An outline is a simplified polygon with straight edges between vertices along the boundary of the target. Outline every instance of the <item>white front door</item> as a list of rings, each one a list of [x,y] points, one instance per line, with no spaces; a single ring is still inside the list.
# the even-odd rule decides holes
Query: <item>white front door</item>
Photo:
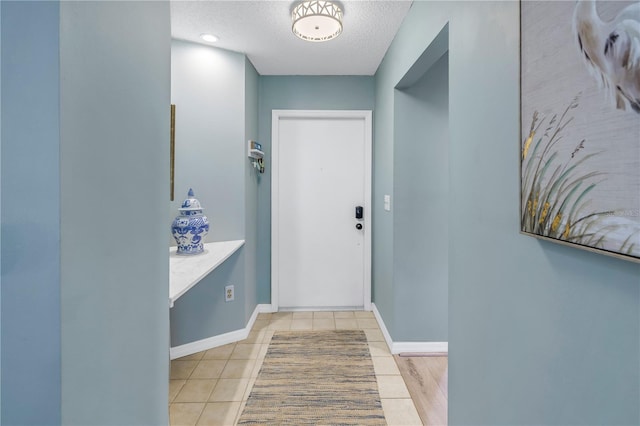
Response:
[[[272,147],[272,304],[275,309],[370,309],[370,257],[371,129],[371,111],[295,111],[273,110]],[[363,219],[356,219],[356,206],[363,206]]]

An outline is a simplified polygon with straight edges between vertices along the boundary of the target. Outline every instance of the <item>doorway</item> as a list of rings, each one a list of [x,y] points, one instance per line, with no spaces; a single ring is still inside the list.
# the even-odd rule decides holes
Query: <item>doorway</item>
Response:
[[[327,111],[273,110],[272,118],[272,309],[277,310],[322,310],[371,309],[371,131],[372,111]],[[358,206],[362,208],[361,218],[356,211]]]

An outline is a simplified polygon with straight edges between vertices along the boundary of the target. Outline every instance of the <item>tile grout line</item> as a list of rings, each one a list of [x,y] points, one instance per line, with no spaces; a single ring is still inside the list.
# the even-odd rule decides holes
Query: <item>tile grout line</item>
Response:
[[[203,415],[208,403],[212,393],[218,385],[221,377],[216,379],[216,383],[209,393],[197,418],[194,425],[197,425]],[[198,361],[196,365],[187,378],[181,389],[174,398],[174,401],[182,390],[186,385],[189,380],[197,380],[197,379],[191,377],[202,361],[206,360],[204,357],[206,353],[206,350],[205,353]],[[224,364],[220,373],[220,377],[228,364],[228,362],[232,354],[236,344],[234,342],[234,348],[230,353],[228,358],[224,359]]]

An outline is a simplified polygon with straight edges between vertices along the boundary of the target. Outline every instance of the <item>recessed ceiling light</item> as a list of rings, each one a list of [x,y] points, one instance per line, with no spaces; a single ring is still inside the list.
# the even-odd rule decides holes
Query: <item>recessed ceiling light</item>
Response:
[[[213,43],[218,41],[219,39],[218,37],[211,34],[201,34],[200,37],[202,39],[205,41]]]

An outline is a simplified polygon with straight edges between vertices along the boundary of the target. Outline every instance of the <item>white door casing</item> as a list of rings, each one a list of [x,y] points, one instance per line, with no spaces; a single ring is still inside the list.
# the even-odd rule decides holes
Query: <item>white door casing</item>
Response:
[[[372,111],[337,110],[333,111],[273,110],[272,117],[272,294],[271,301],[273,309],[348,309],[356,308],[371,309],[371,213]],[[364,207],[364,221],[355,220],[355,207],[359,205]],[[362,223],[363,229],[356,229],[356,223]]]

